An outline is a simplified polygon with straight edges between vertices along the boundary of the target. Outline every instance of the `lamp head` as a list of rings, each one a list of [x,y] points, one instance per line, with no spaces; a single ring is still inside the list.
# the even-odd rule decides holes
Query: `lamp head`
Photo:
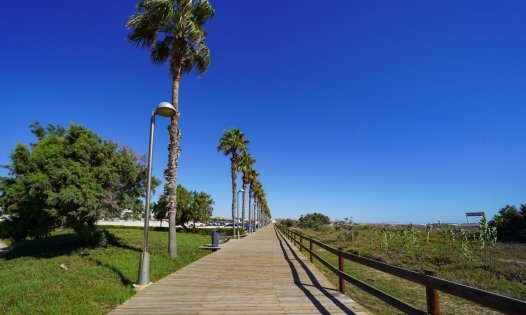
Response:
[[[171,117],[175,115],[176,113],[176,111],[174,107],[170,103],[166,102],[161,102],[157,107],[155,111],[156,114],[165,117]]]

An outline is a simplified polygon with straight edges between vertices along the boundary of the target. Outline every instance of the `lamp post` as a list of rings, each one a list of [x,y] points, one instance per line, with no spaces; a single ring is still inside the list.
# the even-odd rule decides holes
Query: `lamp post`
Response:
[[[234,223],[234,230],[236,230],[235,227],[236,223],[239,222],[239,194],[240,192],[244,192],[244,189],[240,189],[237,193],[237,201],[238,199],[237,206],[237,216],[236,221],[238,222]],[[237,229],[237,239],[239,239],[240,238],[239,227]],[[243,226],[243,221],[242,224]]]
[[[248,233],[252,233],[252,193],[249,189],[248,194]]]
[[[150,127],[149,149],[148,154],[148,172],[145,211],[144,234],[143,250],[140,257],[138,279],[137,284],[133,286],[138,289],[140,289],[150,284],[149,274],[150,272],[150,255],[148,251],[148,236],[149,230],[150,208],[151,183],[152,173],[153,148],[155,121],[155,116],[157,115],[165,117],[173,117],[176,113],[175,108],[169,102],[161,102],[151,114]]]
[[[258,199],[254,198],[253,209],[252,208],[254,221],[253,231],[255,232],[257,229],[257,218],[256,214],[257,204],[257,200]]]

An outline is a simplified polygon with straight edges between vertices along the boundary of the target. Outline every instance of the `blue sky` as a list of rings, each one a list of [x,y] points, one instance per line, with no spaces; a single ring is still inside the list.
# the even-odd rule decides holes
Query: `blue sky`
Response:
[[[212,63],[207,74],[202,79],[190,74],[182,80],[180,105],[183,136],[179,181],[188,188],[208,191],[216,201],[215,215],[228,215],[230,206],[229,160],[215,151],[223,130],[236,126],[246,132],[274,217],[296,217],[307,212],[320,211],[334,218],[352,217],[359,222],[462,222],[466,211],[486,211],[492,215],[503,205],[526,203],[526,18],[525,1],[280,1],[212,1],[217,13],[208,26]],[[134,11],[135,1],[30,1],[12,1],[4,5],[0,20],[1,49],[0,54],[0,164],[8,164],[10,151],[17,143],[34,141],[27,126],[34,121],[57,124],[80,123],[108,138],[146,153],[149,114],[159,101],[170,100],[170,79],[167,67],[150,64],[148,51],[134,48],[126,40],[125,22]],[[158,119],[153,174],[161,178],[166,162],[167,120]]]

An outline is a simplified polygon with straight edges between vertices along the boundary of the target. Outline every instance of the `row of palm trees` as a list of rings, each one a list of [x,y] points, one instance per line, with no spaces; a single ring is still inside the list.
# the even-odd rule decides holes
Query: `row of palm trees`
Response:
[[[246,218],[246,195],[247,187],[249,188],[248,217],[249,227],[248,232],[250,233],[254,231],[253,227],[261,227],[270,223],[271,214],[266,199],[266,195],[260,180],[259,179],[260,173],[255,170],[253,166],[256,161],[250,154],[248,147],[249,141],[245,137],[244,133],[237,128],[233,128],[229,130],[226,130],[220,140],[217,148],[218,152],[223,152],[225,156],[230,156],[231,166],[232,192],[232,221],[236,222],[237,196],[237,190],[238,172],[242,173],[241,181],[242,185],[242,210],[241,221],[243,225]],[[233,236],[235,233],[236,224],[234,222],[233,226]]]

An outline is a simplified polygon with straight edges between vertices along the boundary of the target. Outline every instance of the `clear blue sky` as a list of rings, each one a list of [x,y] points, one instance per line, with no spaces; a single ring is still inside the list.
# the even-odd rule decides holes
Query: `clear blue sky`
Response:
[[[230,206],[229,160],[215,151],[222,130],[237,126],[247,134],[274,217],[296,217],[305,212],[320,211],[334,218],[352,217],[359,222],[428,222],[436,220],[462,222],[466,211],[486,211],[492,215],[503,205],[526,203],[526,1],[271,1],[212,0],[217,15],[208,25],[212,63],[206,76],[198,79],[193,74],[182,79],[180,104],[183,135],[179,181],[188,188],[208,191],[216,201],[215,215],[228,215]],[[150,64],[148,52],[127,44],[125,23],[134,10],[136,1],[31,1],[6,2],[0,15],[0,135],[0,164],[8,164],[10,151],[17,142],[27,143],[34,140],[27,126],[32,122],[63,124],[74,122],[87,126],[103,136],[146,153],[149,115],[158,102],[170,99],[170,80],[167,67]],[[154,174],[160,178],[166,163],[167,120],[158,119],[155,150]]]

